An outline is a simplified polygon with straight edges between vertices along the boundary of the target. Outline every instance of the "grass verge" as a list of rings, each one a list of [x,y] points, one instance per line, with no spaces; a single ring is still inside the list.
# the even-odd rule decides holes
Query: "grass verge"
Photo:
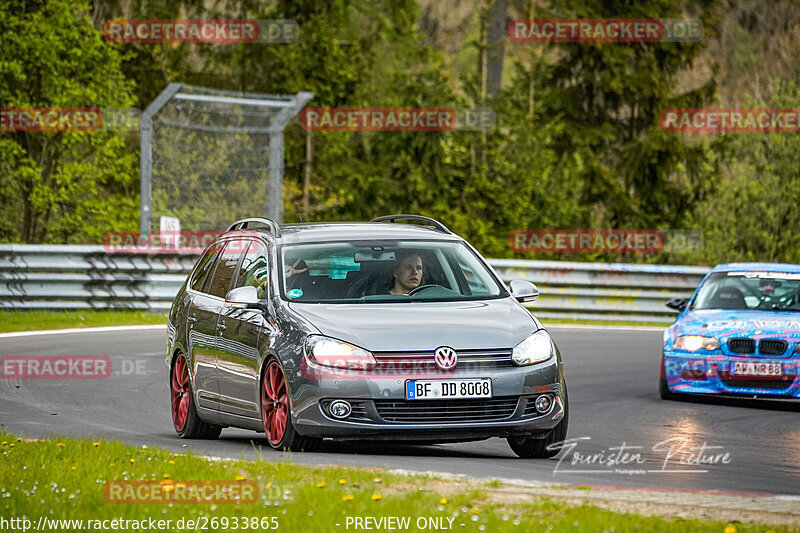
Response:
[[[274,529],[311,532],[352,531],[354,517],[394,517],[410,519],[407,531],[419,531],[417,520],[432,520],[442,526],[438,528],[464,532],[593,531],[690,532],[789,531],[785,528],[743,523],[734,525],[712,520],[676,519],[615,512],[588,505],[569,505],[552,498],[532,498],[522,503],[505,503],[486,497],[491,488],[479,483],[440,484],[426,476],[409,476],[373,469],[298,466],[288,461],[215,461],[188,454],[181,455],[158,449],[101,440],[74,439],[30,440],[0,431],[0,519],[26,517],[35,529],[39,520],[82,520],[81,529],[74,524],[48,524],[47,530],[88,530],[96,520],[171,520],[169,530],[178,530],[178,520],[206,520],[205,527],[183,525],[183,530]],[[109,503],[103,493],[106,481],[151,480],[160,487],[175,486],[187,480],[253,481],[258,488],[257,501],[249,504],[223,503],[156,503],[134,504]],[[131,531],[148,529],[130,521],[117,529]],[[256,518],[260,527],[241,527],[245,518]],[[266,516],[268,527],[260,520]]]
[[[91,310],[69,311],[34,311],[22,310],[18,311],[2,310],[0,314],[0,332],[7,332],[75,328],[128,325],[167,324],[167,314],[149,313],[132,310]]]

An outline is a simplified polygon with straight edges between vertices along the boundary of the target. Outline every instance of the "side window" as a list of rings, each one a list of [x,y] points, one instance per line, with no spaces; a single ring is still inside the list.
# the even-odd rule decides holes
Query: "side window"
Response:
[[[206,289],[206,292],[217,297],[224,298],[231,287],[233,278],[241,255],[242,243],[235,241],[229,241],[216,262],[216,267],[212,278]]]
[[[267,250],[263,242],[255,241],[251,241],[244,254],[235,287],[252,286],[258,289],[259,298],[263,299],[267,296],[268,274]]]
[[[213,245],[200,260],[197,267],[194,272],[194,276],[190,284],[191,289],[193,290],[202,292],[206,280],[213,269],[214,261],[220,248],[220,245]]]

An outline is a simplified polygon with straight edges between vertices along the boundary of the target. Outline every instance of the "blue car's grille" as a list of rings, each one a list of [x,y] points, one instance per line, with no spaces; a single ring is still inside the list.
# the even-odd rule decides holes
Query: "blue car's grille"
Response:
[[[511,417],[517,409],[518,397],[500,397],[499,398],[468,400],[434,400],[430,401],[420,400],[415,401],[395,400],[374,400],[375,406],[381,418],[387,422],[400,423],[423,423],[440,424],[464,422],[481,422],[498,421]]]
[[[786,341],[777,339],[761,339],[758,344],[759,353],[766,355],[783,355],[787,348],[788,344]]]
[[[750,338],[732,338],[727,341],[728,347],[732,353],[743,354],[751,354],[755,352],[755,341]]]

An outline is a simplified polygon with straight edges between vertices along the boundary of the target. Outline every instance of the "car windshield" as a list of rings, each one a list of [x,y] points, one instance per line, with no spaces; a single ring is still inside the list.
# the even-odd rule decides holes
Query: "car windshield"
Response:
[[[697,309],[743,309],[800,311],[800,273],[760,271],[717,272],[708,277],[699,290],[692,308]]]
[[[472,250],[462,242],[444,241],[358,241],[314,244],[288,245],[281,247],[281,257],[284,267],[282,282],[282,296],[292,301],[308,303],[371,303],[427,301],[478,300],[506,296],[507,292]]]

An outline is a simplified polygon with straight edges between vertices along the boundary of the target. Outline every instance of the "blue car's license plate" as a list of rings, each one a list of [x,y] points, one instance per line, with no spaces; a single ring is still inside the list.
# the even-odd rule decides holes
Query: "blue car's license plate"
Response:
[[[490,378],[476,378],[470,379],[426,380],[406,380],[406,400],[427,399],[446,399],[483,398],[492,398],[492,384]]]

